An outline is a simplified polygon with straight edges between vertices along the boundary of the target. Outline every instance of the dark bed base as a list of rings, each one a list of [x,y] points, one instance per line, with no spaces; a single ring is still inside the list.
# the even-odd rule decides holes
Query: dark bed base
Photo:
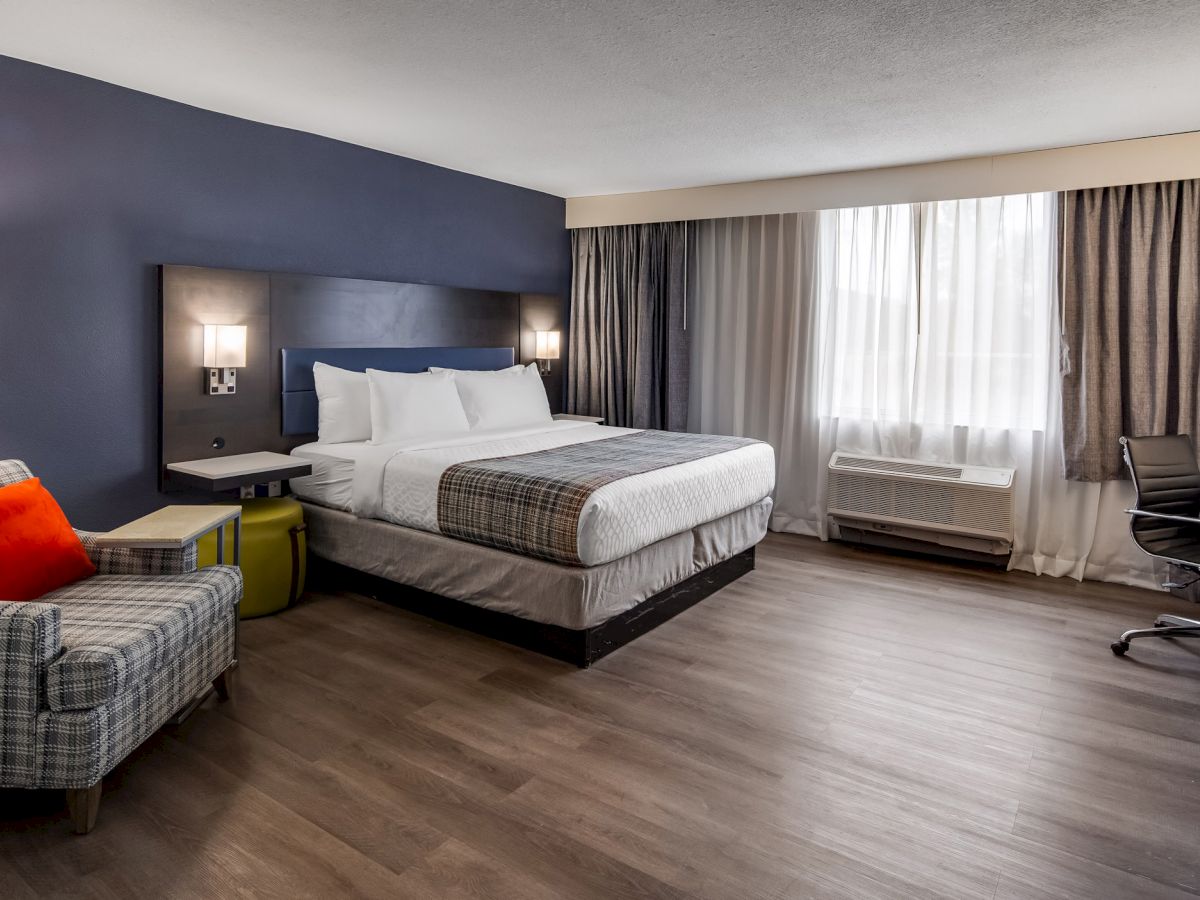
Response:
[[[586,668],[593,663],[692,606],[755,568],[755,547],[742,552],[650,597],[631,609],[591,628],[577,630],[540,623],[447,598],[369,574],[314,556],[311,560],[311,573],[318,582],[378,599],[443,622]]]

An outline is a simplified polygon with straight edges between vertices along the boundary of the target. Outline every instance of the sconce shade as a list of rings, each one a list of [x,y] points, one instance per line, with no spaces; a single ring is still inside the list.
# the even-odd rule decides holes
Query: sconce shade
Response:
[[[238,368],[246,366],[246,325],[204,325],[204,366],[210,368]]]
[[[560,331],[535,331],[535,349],[534,358],[539,359],[558,359],[560,355]]]

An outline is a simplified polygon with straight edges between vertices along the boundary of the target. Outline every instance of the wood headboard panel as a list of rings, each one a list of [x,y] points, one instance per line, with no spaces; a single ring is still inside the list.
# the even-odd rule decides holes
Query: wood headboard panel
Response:
[[[285,452],[309,439],[281,434],[282,347],[514,347],[517,358],[526,362],[532,349],[531,335],[522,336],[522,312],[540,311],[541,328],[564,328],[561,298],[417,284],[168,265],[160,269],[161,331],[160,468],[171,462],[265,450]],[[247,366],[237,374],[237,393],[212,397],[205,392],[202,359],[203,324],[247,324]],[[546,382],[553,410],[560,409],[561,391],[557,374]]]

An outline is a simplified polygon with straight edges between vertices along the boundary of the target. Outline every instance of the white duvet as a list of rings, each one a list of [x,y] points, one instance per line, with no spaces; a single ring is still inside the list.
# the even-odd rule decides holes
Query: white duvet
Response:
[[[620,558],[654,542],[739,510],[769,495],[774,487],[774,453],[768,444],[753,444],[712,456],[620,479],[594,491],[581,511],[577,538],[578,554],[584,565],[596,565]],[[438,483],[444,470],[455,463],[526,453],[632,433],[638,429],[618,428],[571,421],[556,421],[550,424],[520,429],[482,431],[378,445],[357,444],[352,455],[354,470],[349,510],[359,517],[374,518],[434,533],[439,532],[437,516]],[[297,449],[300,454],[315,452],[320,444]],[[301,497],[305,491],[293,481]]]

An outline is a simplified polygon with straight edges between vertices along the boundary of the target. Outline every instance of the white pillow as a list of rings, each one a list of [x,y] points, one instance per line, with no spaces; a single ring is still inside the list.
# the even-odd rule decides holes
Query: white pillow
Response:
[[[450,371],[471,428],[476,429],[511,428],[550,423],[552,418],[544,384],[535,364],[497,371],[486,372],[466,371]]]
[[[371,436],[371,423],[368,378],[365,373],[349,371],[318,362],[313,367],[315,387],[318,399],[318,443],[338,443],[368,440]]]
[[[397,373],[368,369],[371,427],[371,444],[378,444],[404,440],[435,434],[450,434],[470,431],[470,427],[452,377],[444,373]]]
[[[517,364],[500,370],[466,370],[432,366],[427,371],[434,373],[448,373],[453,374],[466,373],[489,374],[512,373],[518,372],[526,368],[524,365]]]

